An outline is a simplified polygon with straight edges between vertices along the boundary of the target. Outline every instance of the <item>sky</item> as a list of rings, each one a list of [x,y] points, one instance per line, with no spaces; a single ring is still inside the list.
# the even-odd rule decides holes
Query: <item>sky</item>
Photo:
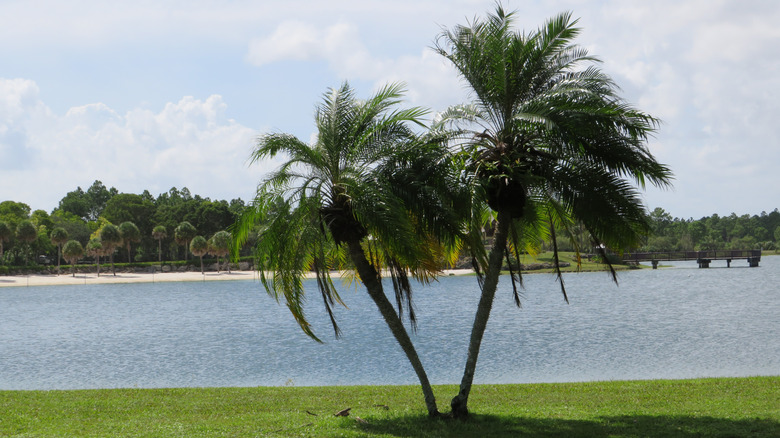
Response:
[[[248,159],[258,135],[274,132],[290,133],[308,141],[314,135],[313,111],[327,89],[347,81],[364,97],[391,81],[407,85],[405,105],[431,108],[431,114],[470,99],[466,88],[446,61],[430,49],[443,27],[453,27],[495,10],[494,0],[301,1],[165,0],[103,1],[1,0],[0,5],[0,201],[13,200],[50,213],[69,190],[86,189],[96,180],[123,193],[151,192],[155,196],[177,186],[211,199],[251,199],[262,177],[280,164],[279,159],[251,164]],[[675,177],[673,189],[648,188],[642,195],[649,209],[662,208],[675,217],[696,219],[714,214],[758,214],[780,207],[780,121],[780,3],[773,0],[643,0],[503,0],[504,8],[515,11],[515,28],[530,32],[560,12],[571,11],[582,31],[576,42],[603,61],[600,67],[615,80],[628,103],[664,121],[648,145],[655,158],[671,167]]]

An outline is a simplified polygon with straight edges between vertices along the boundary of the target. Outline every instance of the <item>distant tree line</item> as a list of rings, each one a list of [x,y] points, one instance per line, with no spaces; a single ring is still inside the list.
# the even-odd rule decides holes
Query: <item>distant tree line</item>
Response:
[[[762,212],[758,215],[751,216],[747,214],[739,216],[733,212],[728,216],[720,216],[716,214],[698,219],[685,219],[673,217],[661,208],[655,208],[650,214],[652,225],[652,232],[642,250],[647,251],[740,249],[754,249],[775,250],[780,249],[780,213],[776,207],[771,213]]]
[[[245,209],[245,203],[240,199],[226,200],[212,200],[191,194],[187,188],[173,188],[155,197],[146,190],[142,194],[119,193],[117,189],[105,187],[101,181],[96,181],[85,191],[80,187],[66,194],[51,213],[41,210],[32,211],[27,204],[8,200],[0,203],[0,264],[7,266],[27,266],[37,264],[59,264],[62,259],[69,263],[82,257],[106,257],[119,262],[137,262],[187,260],[190,253],[201,256],[208,254],[224,258],[230,250],[227,246],[230,241],[227,231]],[[196,243],[193,251],[190,245]]]
[[[187,188],[173,188],[155,197],[146,190],[142,194],[119,193],[114,187],[106,188],[101,181],[96,181],[85,191],[80,187],[66,194],[51,213],[40,210],[31,211],[28,205],[20,202],[6,201],[0,203],[0,265],[11,266],[68,262],[86,257],[95,260],[99,257],[107,257],[109,262],[136,262],[188,260],[190,254],[201,258],[205,255],[226,258],[230,239],[227,231],[240,216],[246,206],[242,199],[214,200],[191,194]],[[780,213],[777,208],[768,213],[721,216],[716,214],[698,219],[673,217],[662,208],[656,208],[649,214],[653,231],[640,251],[736,249],[780,249]],[[587,244],[587,233],[583,231],[582,248]],[[562,243],[561,249],[569,249]]]

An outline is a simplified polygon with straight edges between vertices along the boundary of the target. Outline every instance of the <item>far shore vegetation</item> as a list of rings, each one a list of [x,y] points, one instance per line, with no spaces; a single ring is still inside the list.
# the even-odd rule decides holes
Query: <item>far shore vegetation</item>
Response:
[[[325,437],[513,437],[775,437],[780,435],[780,377],[725,378],[538,384],[478,385],[470,401],[475,410],[468,422],[445,417],[430,419],[419,399],[419,386],[280,387],[230,388],[122,389],[54,391],[0,391],[0,436],[98,436],[211,437],[234,436]],[[457,385],[434,385],[433,390],[442,397],[456,392]],[[343,417],[334,415],[349,408]]]
[[[192,270],[199,269],[199,259],[185,254],[186,242],[176,240],[175,229],[185,222],[191,224],[198,234],[208,239],[230,227],[247,207],[243,199],[215,200],[191,194],[187,188],[174,188],[155,197],[147,191],[141,194],[120,193],[116,188],[107,188],[98,180],[86,191],[79,188],[68,193],[52,211],[32,210],[26,203],[8,200],[0,202],[0,275],[27,273],[55,273],[59,261],[61,274],[69,274],[71,268],[64,259],[58,261],[58,251],[69,239],[79,242],[85,250],[77,265],[78,272],[95,272],[97,255],[103,263],[104,251],[89,251],[99,240],[99,232],[106,223],[118,225],[131,221],[139,230],[140,241],[131,244],[131,261],[127,255],[127,245],[115,246],[115,268],[122,269],[148,267],[161,264],[175,267],[190,266]],[[762,249],[764,255],[777,254],[780,247],[780,212],[777,207],[767,213],[719,216],[715,214],[698,219],[674,217],[661,208],[656,208],[649,215],[654,228],[638,252],[725,249]],[[600,270],[604,267],[584,257],[582,271]],[[27,242],[20,237],[20,226],[23,232],[31,224],[35,231]],[[543,251],[536,260],[529,256],[528,265],[550,262]],[[570,258],[566,253],[570,248],[562,245],[561,262],[568,262]],[[210,254],[203,260],[208,266],[216,262],[216,255]],[[241,252],[242,259],[252,262],[249,249]],[[527,272],[553,272],[542,269]],[[563,271],[576,270],[570,266]]]

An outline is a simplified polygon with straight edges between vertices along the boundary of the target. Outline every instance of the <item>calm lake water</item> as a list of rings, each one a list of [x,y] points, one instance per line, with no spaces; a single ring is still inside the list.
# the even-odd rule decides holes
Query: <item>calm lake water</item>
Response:
[[[307,311],[317,333],[326,343],[319,344],[303,335],[284,305],[279,305],[254,281],[1,288],[0,293],[0,389],[84,389],[89,388],[392,384],[417,384],[416,376],[363,289],[343,289],[342,296],[350,309],[336,309],[344,336],[336,341],[313,282]],[[764,257],[759,268],[748,268],[745,261],[733,261],[731,269],[714,261],[711,269],[698,269],[695,262],[674,262],[675,268],[622,272],[616,287],[605,273],[566,274],[565,279],[571,304],[565,304],[553,275],[526,275],[522,310],[515,308],[508,279],[502,278],[475,376],[476,383],[510,383],[769,375],[780,375],[780,257]],[[478,296],[475,277],[446,277],[430,286],[415,288],[419,325],[414,340],[432,383],[458,383],[464,366],[467,342]]]

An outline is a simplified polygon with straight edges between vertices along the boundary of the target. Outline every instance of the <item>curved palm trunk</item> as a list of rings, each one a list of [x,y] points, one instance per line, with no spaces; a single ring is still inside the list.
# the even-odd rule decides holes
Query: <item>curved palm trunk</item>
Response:
[[[368,293],[378,308],[383,318],[400,346],[406,355],[418,377],[420,382],[429,416],[433,417],[439,415],[434,394],[426,373],[412,342],[397,313],[385,294],[377,272],[367,259],[359,241],[352,240],[347,242],[351,258],[362,281],[366,287]]]
[[[161,259],[161,239],[158,239],[158,261],[160,265],[161,266],[162,266]]]
[[[58,244],[58,260],[57,271],[57,275],[60,275],[61,266],[62,250],[62,244]]]
[[[488,257],[488,266],[476,315],[473,323],[466,364],[458,395],[451,400],[452,415],[456,418],[464,418],[468,416],[468,410],[467,403],[472,384],[482,340],[492,307],[506,247],[511,218],[509,214],[504,211],[499,211],[493,245]]]

